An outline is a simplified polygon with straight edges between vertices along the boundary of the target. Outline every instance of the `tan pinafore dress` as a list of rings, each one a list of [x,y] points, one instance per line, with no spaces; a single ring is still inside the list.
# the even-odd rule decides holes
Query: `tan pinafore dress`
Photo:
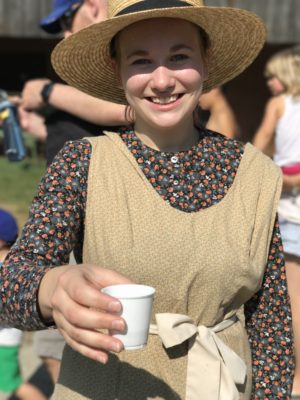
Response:
[[[173,316],[189,320],[185,324],[173,323],[169,337],[180,336],[187,326],[192,333],[188,339],[167,348],[159,334],[150,334],[148,344],[143,350],[125,351],[118,355],[111,354],[107,364],[103,365],[82,356],[67,346],[64,351],[60,375],[53,399],[66,400],[72,399],[123,400],[231,400],[238,399],[249,400],[251,391],[251,355],[244,323],[243,305],[260,287],[264,273],[281,187],[280,173],[272,161],[248,144],[247,145],[233,184],[224,198],[217,204],[198,212],[188,213],[177,210],[164,201],[151,185],[140,169],[135,159],[117,134],[107,133],[105,137],[89,138],[93,146],[88,179],[88,191],[85,226],[83,261],[118,271],[137,283],[150,285],[156,288],[152,322],[155,332],[158,323],[156,317]],[[214,344],[219,341],[234,351],[237,358],[242,359],[247,368],[245,382],[234,385],[237,395],[229,395],[223,381],[224,363],[220,361],[206,362],[208,352],[203,343],[206,339]],[[238,320],[214,335],[209,328],[236,316]],[[194,370],[190,369],[188,360],[196,339],[202,356],[193,355]]]

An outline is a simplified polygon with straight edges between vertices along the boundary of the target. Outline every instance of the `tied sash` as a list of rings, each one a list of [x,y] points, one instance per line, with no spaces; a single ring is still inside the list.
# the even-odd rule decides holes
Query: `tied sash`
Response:
[[[218,337],[216,333],[226,329],[237,321],[236,316],[225,320],[213,327],[196,326],[190,317],[185,315],[170,313],[160,313],[155,315],[157,324],[150,326],[150,334],[158,335],[166,348],[176,346],[188,340],[189,344],[188,360],[187,367],[186,400],[197,400],[201,399],[218,400],[239,400],[239,395],[236,384],[244,384],[246,376],[246,366],[243,360]]]

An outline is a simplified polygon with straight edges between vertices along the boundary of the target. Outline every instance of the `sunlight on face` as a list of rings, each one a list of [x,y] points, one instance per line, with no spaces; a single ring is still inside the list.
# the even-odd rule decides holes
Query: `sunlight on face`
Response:
[[[146,131],[153,128],[162,130],[189,129],[193,126],[193,112],[197,104],[202,90],[203,82],[206,77],[206,69],[204,61],[204,53],[198,28],[190,22],[178,19],[164,18],[156,18],[136,23],[123,30],[119,35],[117,41],[118,69],[122,85],[129,103],[134,108],[136,115],[136,125],[139,130]]]

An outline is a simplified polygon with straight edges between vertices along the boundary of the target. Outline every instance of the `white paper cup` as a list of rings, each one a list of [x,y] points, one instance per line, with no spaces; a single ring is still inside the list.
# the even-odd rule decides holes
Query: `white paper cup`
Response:
[[[114,285],[103,288],[102,292],[119,299],[122,305],[122,311],[120,315],[126,321],[126,329],[123,334],[118,331],[109,331],[110,335],[115,337],[122,341],[126,350],[133,350],[143,348],[147,343],[151,317],[152,306],[155,290],[154,288],[145,285],[131,284],[122,284],[118,285]]]

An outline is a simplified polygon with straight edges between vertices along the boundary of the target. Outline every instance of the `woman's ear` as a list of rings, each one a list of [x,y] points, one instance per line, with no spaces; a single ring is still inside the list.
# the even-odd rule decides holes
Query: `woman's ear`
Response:
[[[85,0],[85,2],[89,9],[94,19],[96,19],[96,18],[98,14],[98,10],[99,6],[98,1],[92,0]],[[95,21],[96,23],[96,20]]]
[[[68,31],[64,31],[63,36],[64,34],[64,38],[66,38],[72,35],[73,32],[69,30]]]
[[[116,58],[112,58],[111,61],[111,65],[114,72],[116,76],[116,80],[117,82],[118,88],[123,89],[123,86],[120,71],[119,64]]]

